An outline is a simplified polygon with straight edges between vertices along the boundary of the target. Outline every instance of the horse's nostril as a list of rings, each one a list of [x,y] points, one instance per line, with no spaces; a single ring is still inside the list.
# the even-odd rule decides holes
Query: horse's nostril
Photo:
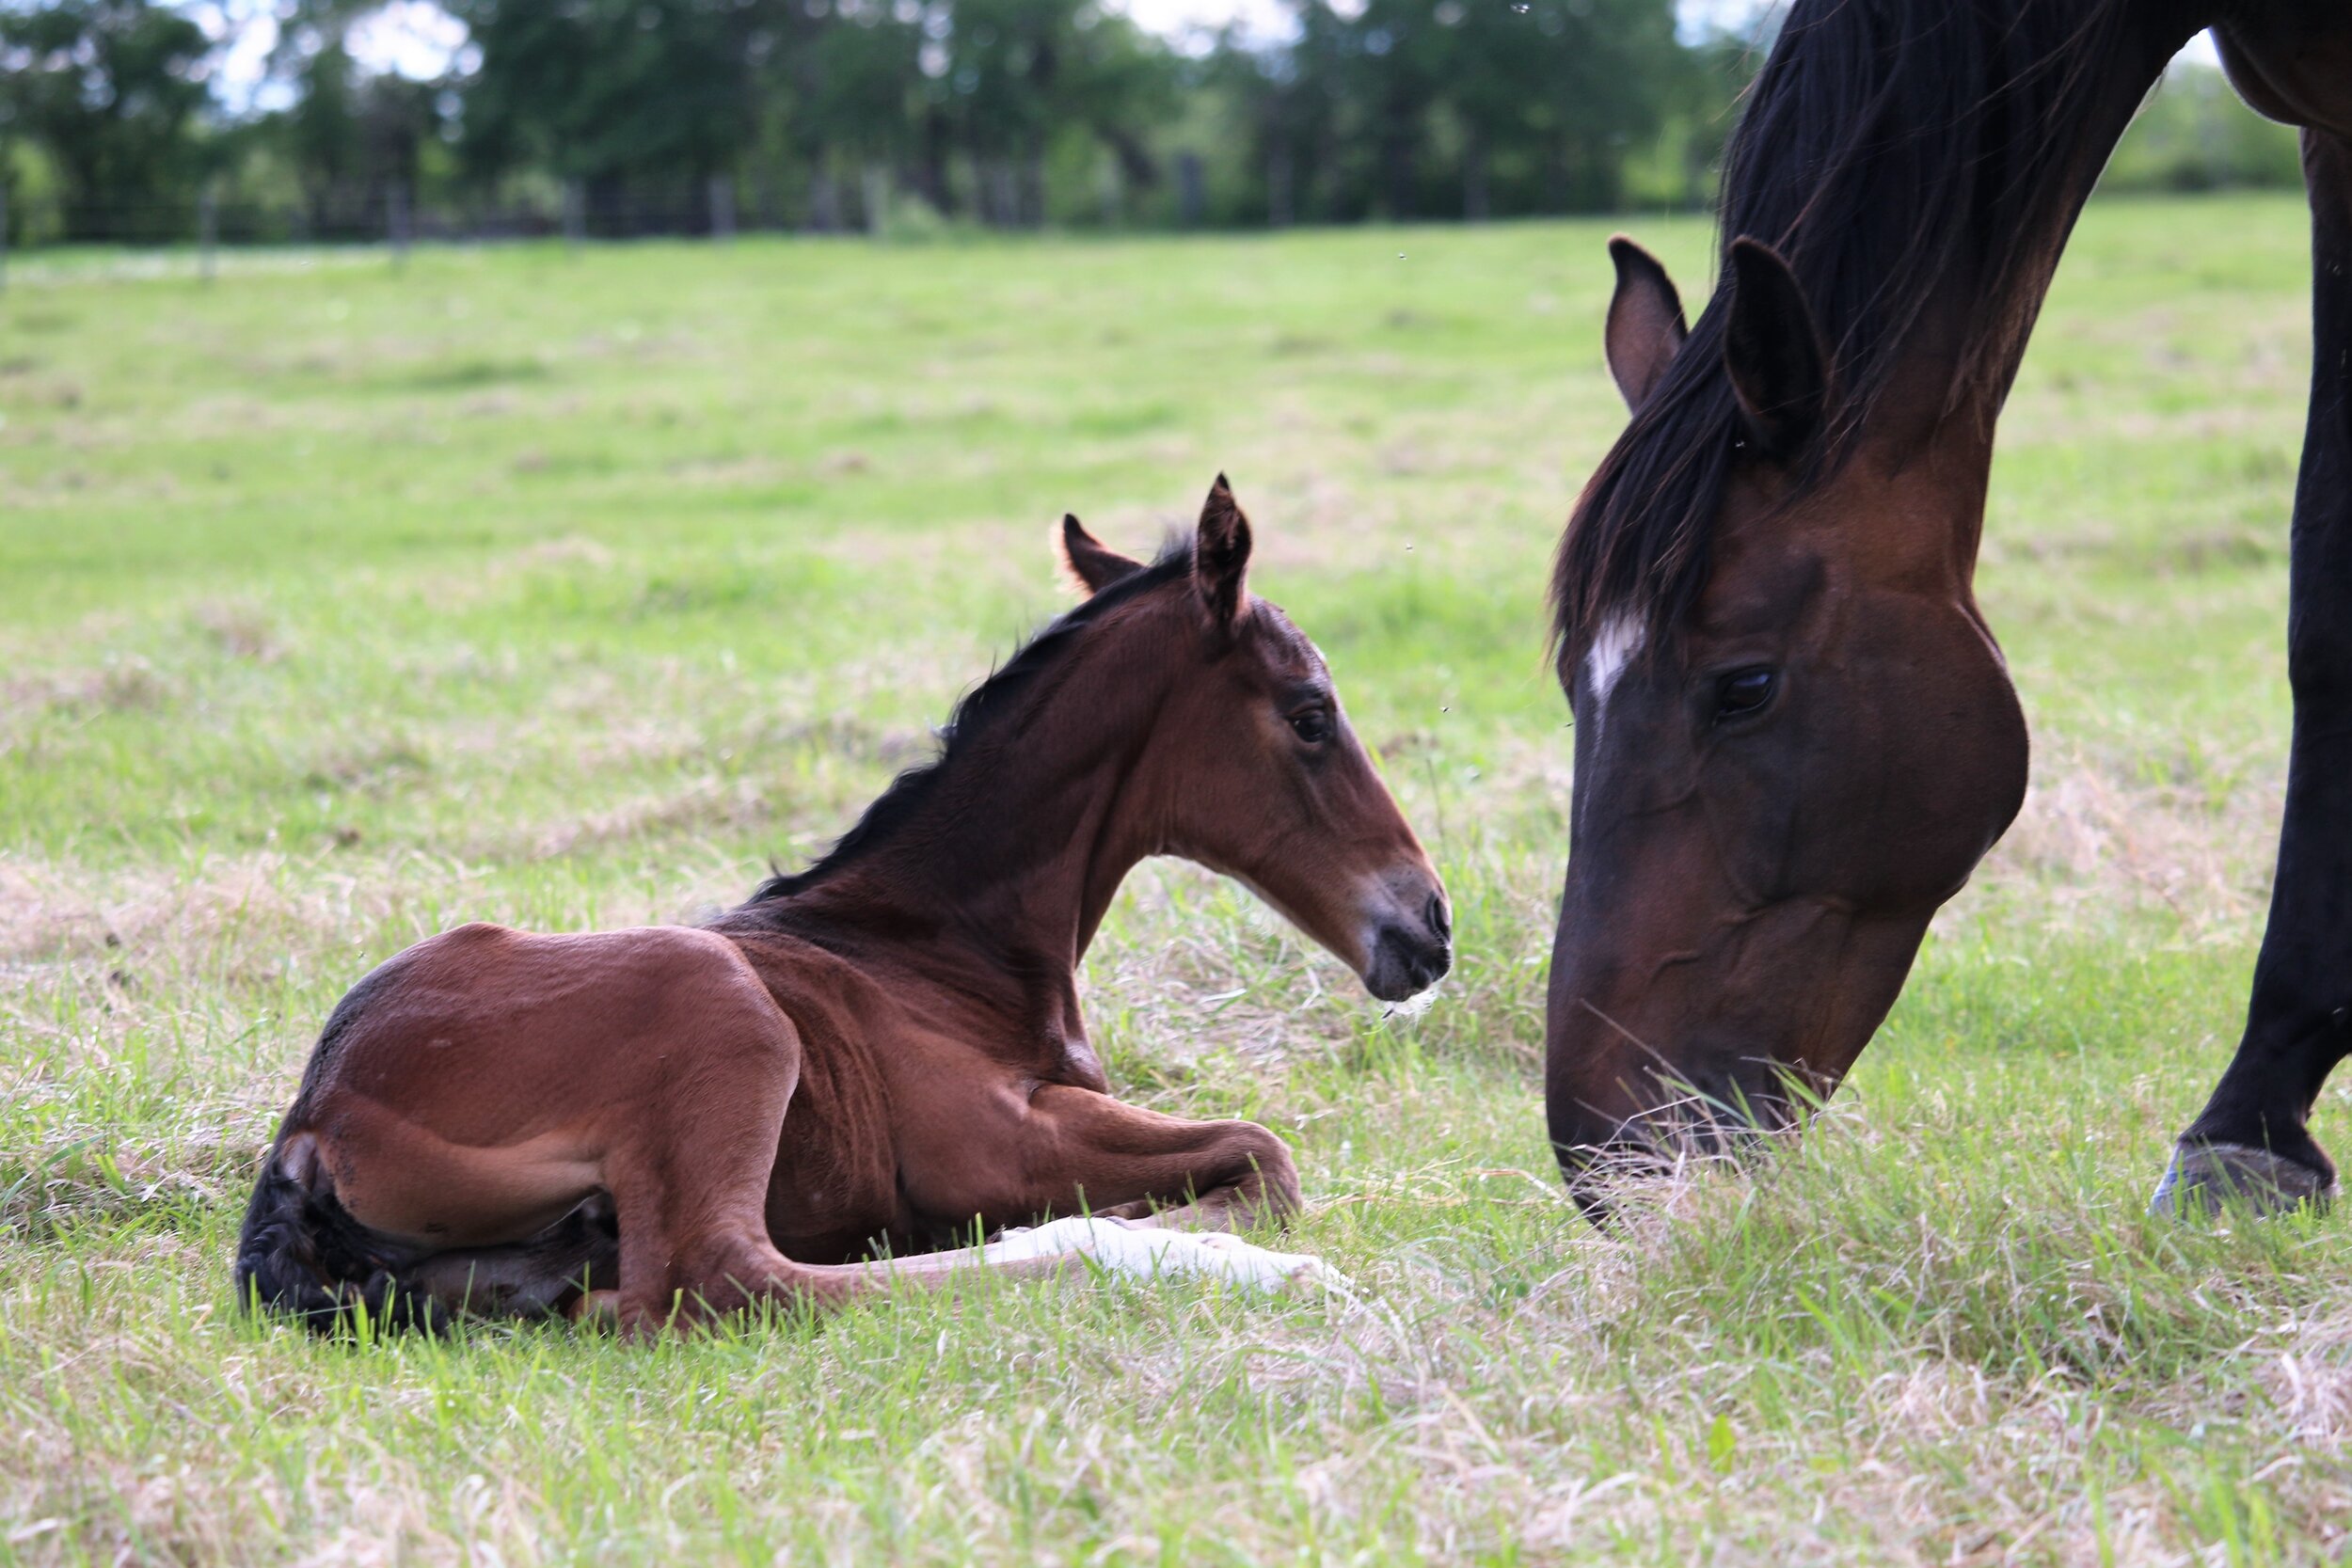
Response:
[[[1432,894],[1425,908],[1425,921],[1430,931],[1441,942],[1450,942],[1451,934],[1450,918],[1442,894]]]

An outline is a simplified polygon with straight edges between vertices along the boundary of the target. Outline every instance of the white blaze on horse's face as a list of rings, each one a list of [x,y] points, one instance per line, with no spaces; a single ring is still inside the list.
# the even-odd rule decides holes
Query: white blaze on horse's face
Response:
[[[1619,676],[1639,653],[1644,640],[1644,626],[1637,617],[1622,611],[1608,617],[1595,636],[1586,654],[1585,673],[1592,698],[1592,718],[1597,736],[1608,698]]]

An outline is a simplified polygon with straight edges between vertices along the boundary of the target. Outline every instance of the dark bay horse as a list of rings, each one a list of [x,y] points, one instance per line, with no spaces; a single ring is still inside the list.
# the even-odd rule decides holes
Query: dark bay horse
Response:
[[[1605,1208],[1605,1169],[1737,1141],[1745,1127],[1794,1124],[1806,1099],[1836,1087],[1898,996],[1929,923],[2012,820],[2026,789],[2027,733],[1998,647],[1971,593],[1996,420],[2071,227],[2107,156],[2167,63],[2200,28],[2213,27],[2233,82],[2261,113],[2302,126],[2314,261],[2314,380],[2293,525],[2288,655],[2296,720],[2274,895],[2241,1045],[2206,1107],[2184,1133],[2155,1204],[2209,1207],[2232,1190],[2268,1205],[2325,1197],[2335,1173],[2305,1125],[2324,1078],[2352,1043],[2352,6],[2327,0],[1796,0],[1751,93],[1726,158],[1721,210],[1726,264],[1694,324],[1656,261],[1620,239],[1605,348],[1632,419],[1579,500],[1558,554],[1553,586],[1561,674],[1577,721],[1571,848],[1548,996],[1548,1117],[1556,1152],[1588,1211]]]
[[[509,1317],[612,1308],[632,1332],[767,1301],[827,1306],[899,1282],[937,1283],[971,1259],[954,1252],[863,1263],[875,1246],[920,1254],[1051,1214],[1222,1230],[1287,1216],[1300,1202],[1295,1164],[1281,1139],[1248,1121],[1186,1122],[1113,1100],[1080,1016],[1073,972],[1127,871],[1148,855],[1178,854],[1240,879],[1347,963],[1377,998],[1400,1000],[1430,987],[1450,966],[1448,905],[1431,864],[1343,716],[1324,659],[1277,608],[1246,589],[1250,528],[1220,475],[1192,538],[1146,566],[1109,550],[1065,518],[1063,561],[1090,594],[961,703],[937,762],[902,775],[826,857],[707,926],[553,936],[473,925],[417,943],[363,978],[332,1012],[262,1169],[235,1259],[239,1293],[331,1328],[359,1304],[384,1321],[431,1326],[458,1312]],[[1032,1240],[991,1249],[1011,1272],[1050,1271]]]

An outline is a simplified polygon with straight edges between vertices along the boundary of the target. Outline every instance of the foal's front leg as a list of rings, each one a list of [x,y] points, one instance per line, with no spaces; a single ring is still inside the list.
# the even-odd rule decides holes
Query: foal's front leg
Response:
[[[1086,1213],[1140,1224],[1233,1231],[1289,1218],[1302,1208],[1296,1165],[1283,1141],[1263,1126],[1243,1120],[1189,1121],[1122,1103],[1104,1093],[1068,1085],[1045,1085],[1017,1103],[1002,1101],[946,1146],[914,1150],[908,1164],[910,1194],[927,1213],[949,1225],[968,1225],[976,1215],[990,1226],[1028,1224],[1041,1216]]]

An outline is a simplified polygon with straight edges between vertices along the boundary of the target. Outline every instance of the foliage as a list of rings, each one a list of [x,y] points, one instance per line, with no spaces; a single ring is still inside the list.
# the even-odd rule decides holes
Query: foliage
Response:
[[[557,7],[522,0],[453,0],[450,11],[468,24],[481,66],[467,86],[463,137],[469,164],[490,173],[530,162],[608,189],[629,177],[703,176],[725,167],[750,133],[758,64],[777,48],[787,6],[720,0],[581,0]]]
[[[202,68],[212,45],[193,21],[154,0],[54,0],[38,8],[0,11],[0,135],[34,141],[44,152],[63,183],[63,228],[72,239],[150,241],[184,231],[207,159],[200,131],[209,95]]]
[[[1296,39],[1283,47],[1247,46],[1230,34],[1221,44],[1217,73],[1243,101],[1256,166],[1264,175],[1263,211],[1281,222],[1299,216],[1431,215],[1608,210],[1621,203],[1629,148],[1698,107],[1696,59],[1674,36],[1674,8],[1658,0],[1374,0],[1344,17],[1325,0],[1295,0]]]
[[[292,70],[298,91],[294,104],[264,124],[262,140],[288,158],[301,190],[304,226],[310,234],[377,233],[384,220],[386,201],[415,191],[430,148],[445,129],[437,84],[413,81],[389,73],[361,73],[342,37],[327,36],[299,55]]]
[[[374,236],[403,209],[443,228],[547,229],[562,218],[601,234],[701,230],[740,205],[756,226],[930,233],[966,218],[995,226],[1248,225],[1699,207],[1707,201],[1734,105],[1766,35],[1678,36],[1674,0],[1287,0],[1288,32],[1273,39],[1229,28],[1200,54],[1183,52],[1095,0],[449,0],[471,44],[445,79],[421,82],[358,69],[349,40],[384,0],[285,0],[272,72],[282,105],[237,123],[205,95],[214,44],[162,0],[75,0],[0,11],[0,134],[36,151],[64,191],[27,214],[77,238],[185,236],[194,223],[196,187],[213,179],[230,237]],[[2209,66],[2177,69],[2113,160],[2106,188],[2138,191],[2296,182],[2294,134],[2252,118]]]
[[[2192,191],[2243,186],[2299,187],[2302,177],[2297,133],[2292,128],[2261,119],[2244,105],[2218,71],[2204,66],[2173,69],[2150,101],[2103,175],[2101,189],[2110,192]]]

